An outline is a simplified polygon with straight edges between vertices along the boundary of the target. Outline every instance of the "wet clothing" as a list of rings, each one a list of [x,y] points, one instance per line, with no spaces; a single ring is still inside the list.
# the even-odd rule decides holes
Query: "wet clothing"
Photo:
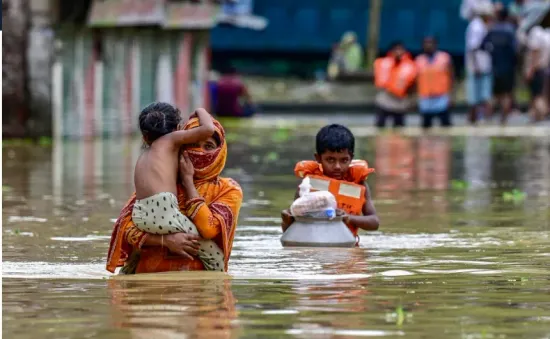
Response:
[[[416,60],[418,69],[418,94],[419,98],[418,103],[419,109],[422,114],[423,124],[424,129],[432,127],[432,122],[435,117],[439,118],[442,126],[447,127],[451,126],[450,119],[450,112],[452,84],[453,83],[451,67],[452,67],[450,54],[442,51],[437,51],[432,54],[422,54],[418,56]]]
[[[379,107],[377,116],[376,125],[379,128],[385,128],[386,126],[386,121],[389,119],[393,120],[393,127],[395,128],[400,127],[404,127],[406,124],[406,117],[404,113],[398,112],[393,112],[380,108]]]
[[[223,252],[224,260],[223,267],[226,272],[232,248],[238,216],[242,202],[242,191],[239,185],[232,179],[219,177],[227,159],[227,145],[225,139],[225,132],[219,122],[214,121],[216,133],[220,140],[220,145],[216,151],[206,153],[201,150],[193,149],[187,149],[191,161],[195,169],[194,183],[200,197],[187,200],[183,186],[179,183],[177,187],[177,198],[179,210],[191,220],[203,238],[213,240]],[[166,248],[160,248],[151,246],[143,247],[148,235],[136,227],[132,219],[132,211],[136,200],[134,194],[122,210],[115,224],[111,238],[106,267],[108,271],[114,272],[117,267],[122,266],[128,273],[145,273],[175,271],[206,270],[203,264],[200,260],[193,260],[170,254]],[[199,126],[198,118],[193,117],[184,125],[185,130]]]
[[[440,113],[449,109],[451,101],[450,95],[443,95],[443,96],[424,98],[419,99],[419,109],[422,114],[435,114]]]
[[[163,192],[146,198],[135,201],[132,213],[132,220],[135,226],[140,230],[151,234],[164,235],[182,232],[196,235],[200,235],[195,225],[185,216],[179,211],[177,198],[172,192]],[[206,270],[215,271],[223,271],[224,264],[222,251],[214,241],[210,240],[199,240],[200,246],[198,255]]]
[[[357,185],[361,185],[364,189],[365,182],[371,173],[375,172],[375,169],[369,167],[367,162],[363,160],[353,160],[349,166],[348,171],[345,175],[343,180],[337,180],[324,176],[321,164],[315,161],[301,161],[297,163],[294,170],[295,174],[298,178],[303,178],[307,176],[317,176],[326,178],[328,180],[343,182],[348,182]],[[346,213],[356,215],[362,215],[362,206],[352,206],[354,203],[348,203],[338,196],[341,190],[339,188],[337,193],[330,189],[331,186],[329,184],[329,190],[337,198],[338,208],[343,209]],[[351,232],[358,240],[358,228],[352,225],[347,225]],[[364,195],[355,199],[358,201],[364,199]],[[353,212],[361,209],[361,213]],[[349,197],[352,194],[345,194]]]
[[[388,119],[393,119],[393,127],[402,127],[406,125],[406,114],[409,110],[412,104],[412,99],[408,97],[402,98],[398,98],[382,90],[376,95],[375,99],[378,109],[376,126],[380,128],[384,128]]]
[[[425,128],[431,128],[433,125],[433,119],[438,118],[442,127],[452,127],[451,116],[450,112],[447,108],[447,110],[441,111],[437,113],[429,114],[423,114],[422,117],[422,127]]]

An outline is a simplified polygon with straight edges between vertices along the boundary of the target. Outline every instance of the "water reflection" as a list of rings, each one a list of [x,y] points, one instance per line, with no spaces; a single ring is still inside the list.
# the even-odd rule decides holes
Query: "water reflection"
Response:
[[[464,208],[468,211],[478,211],[486,209],[491,203],[491,189],[492,180],[491,176],[492,172],[491,141],[490,137],[469,137],[465,139],[464,156],[464,180],[466,184],[466,195],[464,201]]]
[[[407,199],[410,195],[411,190],[414,188],[414,163],[415,159],[414,154],[414,140],[408,137],[395,134],[397,135],[389,135],[377,136],[375,141],[376,145],[375,164],[376,172],[376,197],[384,199]]]
[[[114,328],[130,329],[131,337],[136,339],[149,338],[171,338],[178,333],[183,333],[194,338],[233,338],[238,336],[239,328],[237,320],[238,314],[236,307],[236,301],[231,288],[231,281],[223,277],[210,274],[204,276],[194,275],[192,280],[187,280],[182,284],[184,277],[180,274],[163,274],[137,278],[111,279],[108,283],[108,288],[111,295],[111,303],[113,311]]]
[[[550,256],[550,140],[547,136],[527,137],[446,136],[442,135],[411,136],[399,135],[358,136],[357,141],[358,156],[366,158],[378,171],[368,180],[382,223],[380,231],[361,235],[361,247],[347,250],[285,249],[280,244],[279,211],[288,206],[297,187],[292,168],[297,160],[313,158],[313,138],[318,128],[248,130],[238,126],[227,128],[231,139],[226,174],[243,184],[245,198],[231,259],[229,277],[211,277],[190,274],[145,276],[140,278],[105,280],[104,260],[114,217],[133,190],[133,167],[141,149],[139,139],[109,139],[86,142],[69,141],[52,146],[3,146],[3,333],[10,337],[79,338],[83,336],[113,338],[189,337],[214,338],[343,338],[397,336],[441,338],[522,337],[544,338],[548,332],[550,306],[547,263]],[[527,193],[525,200],[505,201],[502,195],[514,189]]]

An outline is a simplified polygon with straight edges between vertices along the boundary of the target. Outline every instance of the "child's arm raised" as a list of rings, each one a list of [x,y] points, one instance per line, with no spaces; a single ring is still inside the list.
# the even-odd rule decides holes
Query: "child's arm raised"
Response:
[[[214,134],[215,130],[213,120],[211,116],[204,108],[199,108],[195,111],[197,115],[201,126],[192,129],[186,130],[180,130],[173,132],[169,134],[171,139],[175,146],[179,148],[181,145],[186,144],[195,143],[206,139]]]
[[[363,206],[363,215],[359,216],[353,215],[348,215],[346,218],[346,222],[348,222],[352,225],[367,231],[374,231],[378,229],[380,221],[378,217],[373,203],[371,198],[369,186],[365,183],[366,188],[365,193],[366,202]]]

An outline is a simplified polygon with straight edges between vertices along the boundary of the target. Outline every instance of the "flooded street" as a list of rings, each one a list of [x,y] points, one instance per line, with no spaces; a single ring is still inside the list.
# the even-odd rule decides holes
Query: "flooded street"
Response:
[[[426,136],[412,130],[401,135],[386,133],[374,135],[372,129],[349,123],[356,136],[356,158],[366,159],[377,172],[368,179],[381,224],[379,232],[361,233],[360,249],[284,249],[280,243],[280,211],[290,205],[297,185],[292,169],[297,161],[313,157],[315,133],[329,119],[294,125],[275,120],[225,121],[230,152],[224,176],[235,178],[244,190],[244,201],[227,275],[187,272],[112,278],[104,266],[113,222],[133,190],[133,169],[140,152],[140,139],[108,139],[85,142],[77,141],[32,146],[3,144],[3,283],[3,333],[6,338],[347,338],[375,337],[396,338],[550,338],[550,138],[548,130],[481,128],[475,130],[457,127],[449,133],[437,132]]]

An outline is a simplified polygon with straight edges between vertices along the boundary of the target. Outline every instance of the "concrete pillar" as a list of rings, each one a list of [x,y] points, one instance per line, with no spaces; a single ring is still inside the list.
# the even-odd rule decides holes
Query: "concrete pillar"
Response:
[[[2,95],[3,111],[3,133],[4,137],[17,137],[24,136],[27,131],[27,124],[29,116],[27,70],[26,54],[27,38],[29,19],[28,2],[25,0],[3,0],[2,4],[3,10],[3,25],[10,28],[3,31],[3,41],[2,62],[3,70],[2,75],[3,79],[2,83],[3,89]]]
[[[54,32],[52,28],[52,8],[53,0],[28,0],[30,13],[27,54],[29,91],[31,103],[32,115],[31,119],[32,129],[39,134],[51,134],[52,130],[51,125],[51,88],[52,70],[54,51]]]

